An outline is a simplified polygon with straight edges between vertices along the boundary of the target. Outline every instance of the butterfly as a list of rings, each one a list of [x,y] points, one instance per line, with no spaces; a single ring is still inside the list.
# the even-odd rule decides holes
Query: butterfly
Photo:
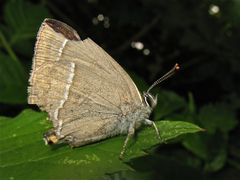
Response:
[[[71,27],[64,23],[54,19],[47,18],[43,22],[38,32],[37,39],[35,46],[32,69],[29,81],[28,94],[28,103],[38,105],[40,109],[47,112],[54,127],[44,134],[44,141],[48,144],[66,143],[73,147],[81,146],[99,141],[104,139],[123,134],[127,135],[119,156],[123,157],[128,141],[134,134],[136,129],[144,125],[150,125],[154,127],[158,137],[160,137],[158,129],[153,121],[149,120],[150,115],[157,102],[157,96],[153,96],[148,92],[156,85],[173,74],[179,68],[178,63],[166,74],[155,82],[145,93],[141,94],[130,77],[122,67],[108,54],[90,38],[81,40],[77,32]]]

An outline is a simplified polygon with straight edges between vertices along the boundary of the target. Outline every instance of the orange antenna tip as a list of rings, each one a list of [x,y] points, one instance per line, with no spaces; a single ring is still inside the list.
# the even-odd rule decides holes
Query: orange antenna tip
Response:
[[[179,70],[180,68],[179,64],[177,62],[175,65],[175,70]]]

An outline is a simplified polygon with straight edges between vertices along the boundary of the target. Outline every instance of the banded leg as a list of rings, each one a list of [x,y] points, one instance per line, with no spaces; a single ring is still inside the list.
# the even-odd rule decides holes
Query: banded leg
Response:
[[[145,125],[149,125],[153,126],[156,132],[157,136],[159,139],[159,140],[163,140],[162,139],[160,135],[159,131],[155,123],[152,121],[148,119],[145,119],[144,123]]]
[[[126,150],[127,145],[129,140],[131,139],[129,138],[132,138],[135,132],[134,126],[136,125],[134,123],[130,125],[128,132],[127,137],[124,142],[122,150],[119,157],[121,159],[123,159],[123,156]]]

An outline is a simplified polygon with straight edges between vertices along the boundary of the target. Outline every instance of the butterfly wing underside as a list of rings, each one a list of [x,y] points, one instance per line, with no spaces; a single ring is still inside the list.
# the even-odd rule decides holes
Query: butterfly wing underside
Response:
[[[33,66],[30,79],[29,96],[28,100],[29,104],[37,104],[43,110],[47,111],[59,138],[62,137],[69,137],[74,138],[73,146],[79,146],[119,134],[118,128],[119,116],[125,112],[121,107],[125,104],[130,104],[134,107],[142,104],[142,99],[140,94],[134,83],[129,76],[116,61],[115,61],[100,47],[90,39],[81,40],[75,30],[62,22],[51,19],[45,19],[40,28],[37,39],[33,61]]]

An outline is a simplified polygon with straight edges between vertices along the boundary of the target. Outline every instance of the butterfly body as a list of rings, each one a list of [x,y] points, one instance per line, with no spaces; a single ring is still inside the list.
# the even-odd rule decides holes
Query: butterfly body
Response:
[[[147,119],[148,119],[152,110],[151,109],[150,107],[143,104],[143,105],[136,107],[130,106],[132,105],[127,105],[123,107],[124,111],[126,108],[127,110],[119,115],[119,122],[118,129],[120,129],[120,134],[127,134],[128,132],[128,130],[131,124],[135,124],[135,128],[137,129],[144,124],[146,118]]]

